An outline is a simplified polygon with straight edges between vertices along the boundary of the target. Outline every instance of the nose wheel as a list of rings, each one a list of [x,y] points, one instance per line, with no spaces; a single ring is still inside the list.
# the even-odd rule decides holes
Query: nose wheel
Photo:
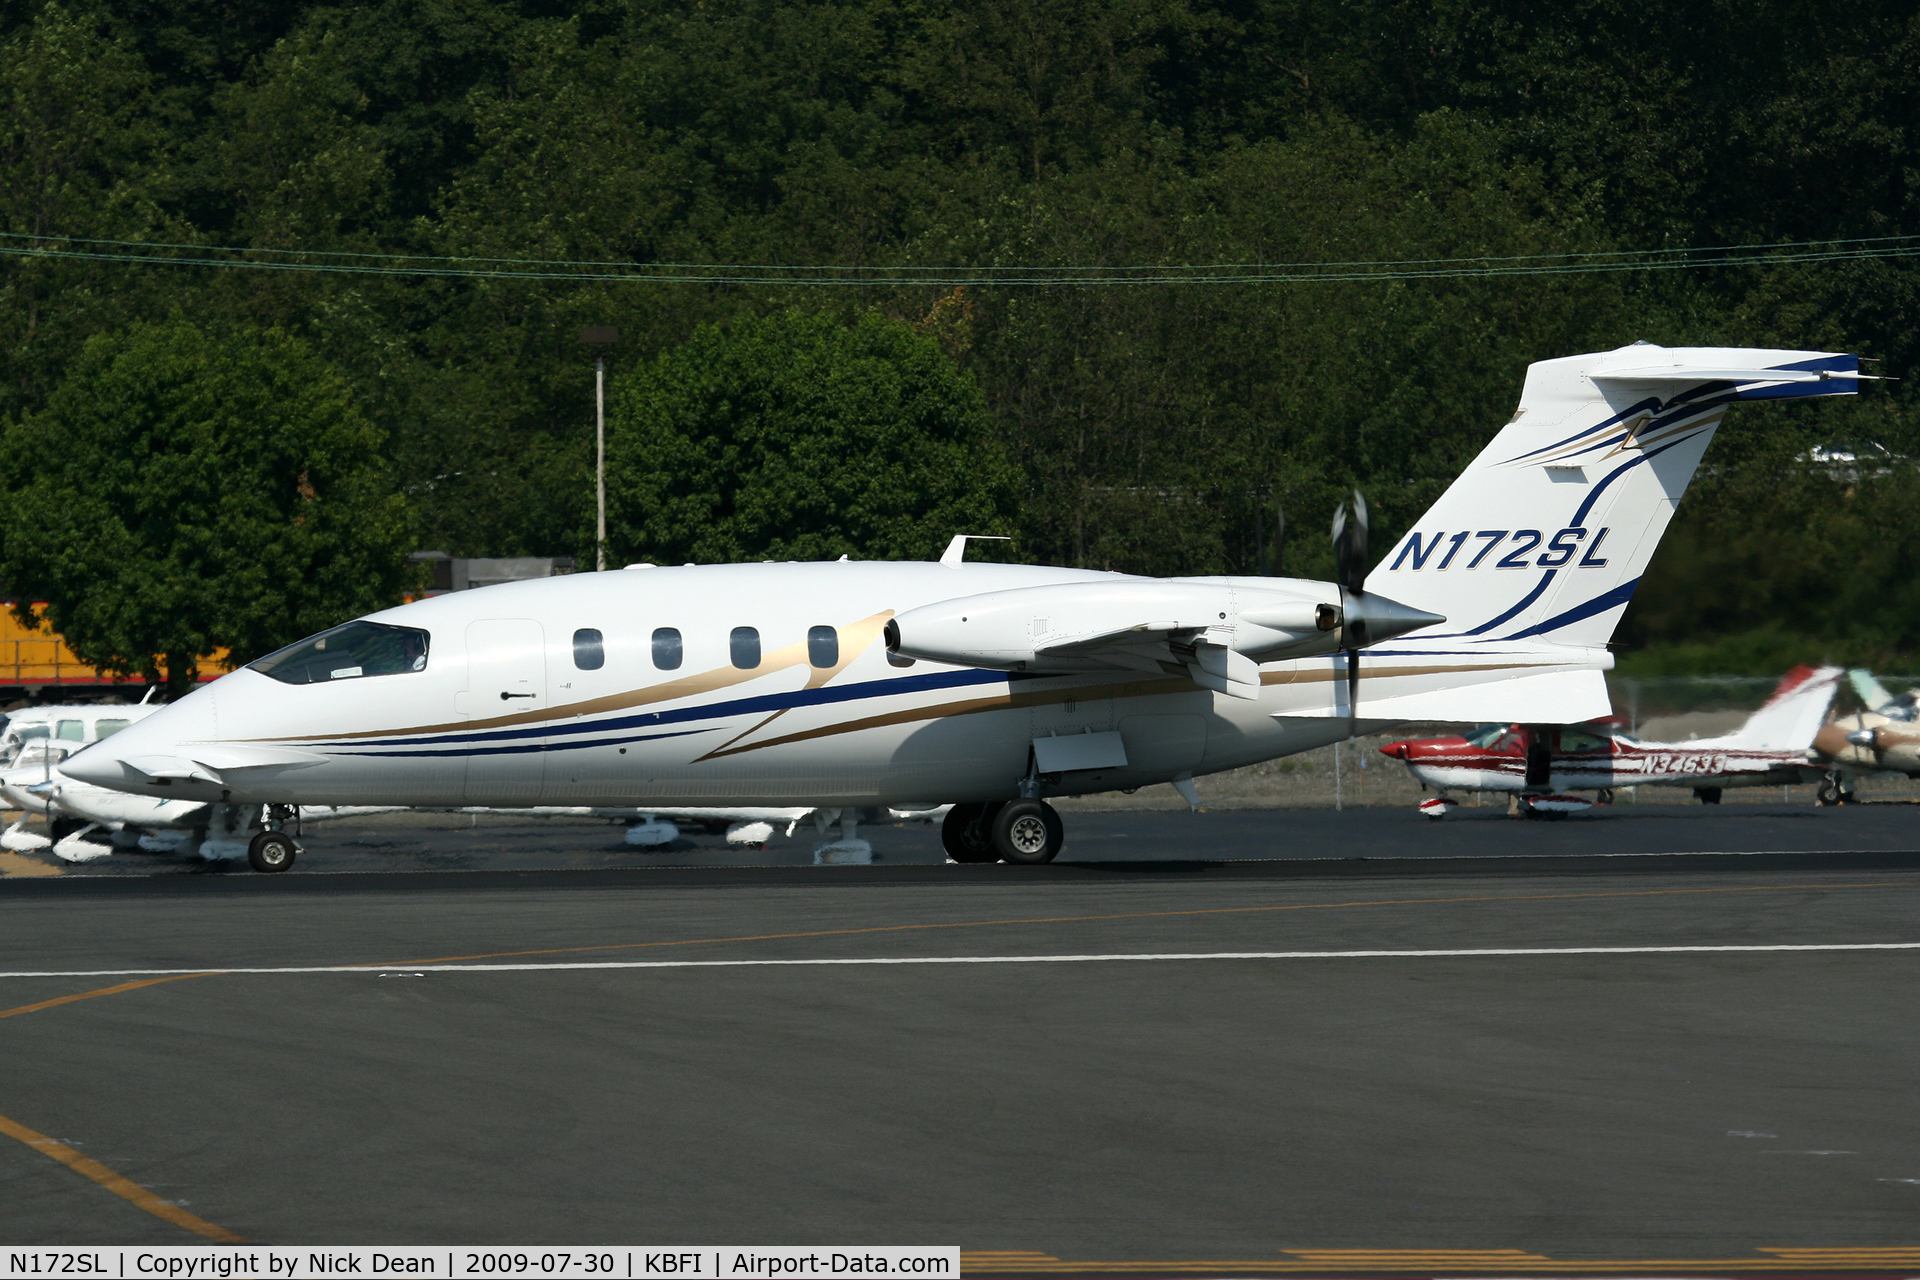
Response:
[[[287,871],[294,863],[298,848],[292,837],[284,833],[268,830],[255,835],[249,844],[248,857],[249,863],[258,873],[277,873]]]

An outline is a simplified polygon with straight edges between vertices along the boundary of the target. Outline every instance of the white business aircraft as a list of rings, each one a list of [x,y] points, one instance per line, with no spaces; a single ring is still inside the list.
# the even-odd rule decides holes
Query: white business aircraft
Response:
[[[235,671],[65,763],[71,777],[140,794],[272,806],[250,849],[257,869],[284,870],[298,850],[285,819],[298,805],[802,805],[825,810],[950,804],[942,839],[955,861],[1048,862],[1062,845],[1061,820],[1043,798],[1171,782],[1192,799],[1192,777],[1298,752],[1406,720],[1580,722],[1608,714],[1605,644],[1728,405],[1735,401],[1855,392],[1858,358],[1832,352],[1664,347],[1644,344],[1531,365],[1515,416],[1366,581],[1364,506],[1336,528],[1342,583],[1251,577],[1152,578],[1063,568],[963,562],[964,535],[935,563],[767,563],[653,568],[542,579],[432,597],[338,626]]]

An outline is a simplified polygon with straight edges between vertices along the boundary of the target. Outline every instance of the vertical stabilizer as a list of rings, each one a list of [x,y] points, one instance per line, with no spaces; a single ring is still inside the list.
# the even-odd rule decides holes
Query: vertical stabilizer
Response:
[[[1531,364],[1518,410],[1509,423],[1368,577],[1368,587],[1404,604],[1446,616],[1449,621],[1396,642],[1413,648],[1427,640],[1470,647],[1523,641],[1597,649],[1606,645],[1728,405],[1740,401],[1854,393],[1859,379],[1857,356],[1836,353],[1730,348],[1667,348],[1641,343],[1617,350]]]
[[[1787,673],[1766,704],[1752,715],[1739,729],[1719,740],[1731,746],[1755,750],[1803,751],[1811,745],[1814,736],[1825,722],[1827,713],[1838,690],[1842,669],[1837,667],[1815,668],[1800,666]]]
[[[1862,669],[1853,669],[1847,673],[1850,684],[1866,709],[1870,711],[1876,711],[1894,701],[1894,696],[1883,687],[1869,670]]]

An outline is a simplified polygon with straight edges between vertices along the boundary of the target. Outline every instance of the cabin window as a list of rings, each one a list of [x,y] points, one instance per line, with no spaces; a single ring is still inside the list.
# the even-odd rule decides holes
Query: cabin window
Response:
[[[102,719],[96,722],[96,740],[103,740],[128,727],[131,722],[125,719]]]
[[[807,636],[809,660],[812,667],[825,669],[837,666],[839,661],[839,641],[836,628],[825,625],[810,627]]]
[[[1603,749],[1606,745],[1605,741],[1599,737],[1585,732],[1570,730],[1562,730],[1559,736],[1559,748],[1564,752],[1585,752]]]
[[[657,669],[670,671],[679,669],[683,660],[683,644],[681,632],[674,628],[660,628],[653,631],[651,641],[653,662]]]
[[[84,722],[77,719],[57,721],[56,737],[61,740],[72,741],[85,741]]]
[[[276,652],[251,664],[251,669],[288,684],[310,684],[367,676],[399,674],[423,670],[427,663],[430,635],[424,630],[359,620],[337,626]]]
[[[605,659],[602,631],[583,628],[575,631],[573,637],[573,657],[576,668],[582,670],[597,670],[603,667]]]
[[[735,627],[730,634],[730,654],[732,663],[736,668],[747,670],[758,668],[761,660],[761,644],[759,632],[753,627]]]

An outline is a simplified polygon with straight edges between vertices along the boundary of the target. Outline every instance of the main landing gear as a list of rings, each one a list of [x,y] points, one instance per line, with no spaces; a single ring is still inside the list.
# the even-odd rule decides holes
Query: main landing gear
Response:
[[[1856,798],[1853,789],[1847,785],[1847,779],[1838,769],[1827,772],[1817,794],[1817,803],[1821,806],[1831,806],[1854,803]]]
[[[1004,862],[1029,865],[1050,862],[1062,847],[1065,829],[1055,809],[1039,799],[1024,798],[1005,802],[956,804],[942,823],[942,843],[951,860],[961,863]]]

